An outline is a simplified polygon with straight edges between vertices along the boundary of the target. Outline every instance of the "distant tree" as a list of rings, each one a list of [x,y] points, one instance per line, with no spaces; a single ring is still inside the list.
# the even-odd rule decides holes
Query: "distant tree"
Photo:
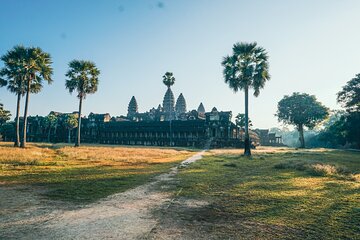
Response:
[[[82,103],[83,99],[85,99],[88,94],[92,94],[96,92],[98,88],[98,84],[99,80],[98,77],[100,73],[99,69],[98,69],[94,63],[90,61],[78,60],[74,60],[69,63],[69,69],[65,76],[68,78],[65,85],[69,92],[71,93],[75,91],[78,93],[77,96],[79,99],[78,125],[77,130],[77,140],[75,144],[75,148],[76,147],[80,146],[81,116],[82,110]]]
[[[24,64],[23,66],[25,56],[27,51],[25,47],[21,46],[15,46],[13,49],[9,50],[6,54],[1,57],[1,59],[4,63],[4,67],[0,71],[0,87],[6,86],[9,91],[17,95],[17,102],[15,122],[16,122],[15,133],[15,141],[14,146],[19,148],[20,144],[20,105],[21,97],[24,96],[27,91],[25,81],[25,77]],[[42,88],[41,82],[32,82],[30,89],[31,93],[38,93]]]
[[[9,141],[13,138],[15,131],[15,123],[13,122],[6,122],[0,126],[0,133],[2,136],[4,141]]]
[[[337,99],[338,103],[342,104],[343,107],[349,112],[360,112],[360,74],[357,74],[356,77],[349,81],[337,95]]]
[[[78,120],[76,115],[74,114],[67,114],[65,118],[64,124],[66,129],[68,130],[68,143],[71,143],[71,132],[73,129],[78,127]]]
[[[249,156],[251,155],[249,134],[248,99],[248,94],[249,88],[254,88],[254,96],[256,97],[260,94],[260,90],[265,86],[265,82],[270,79],[268,59],[268,55],[264,48],[257,46],[256,42],[252,43],[236,43],[233,47],[233,55],[224,57],[223,61],[222,61],[224,80],[235,93],[240,90],[244,90],[245,94],[245,144],[244,155]]]
[[[6,110],[3,108],[3,104],[1,102],[0,104],[0,126],[1,126],[9,120],[10,120],[11,115],[10,112],[11,111]]]
[[[246,114],[240,113],[235,117],[235,122],[236,126],[240,127],[241,129],[245,127],[245,115]],[[249,118],[249,127],[252,127],[253,125],[251,120]]]
[[[290,96],[285,96],[278,104],[278,109],[276,115],[278,118],[278,120],[286,124],[294,125],[297,129],[299,133],[300,148],[305,148],[304,131],[304,126],[310,129],[314,128],[318,124],[324,120],[328,115],[328,109],[316,100],[315,96],[304,93],[294,93]]]
[[[346,144],[352,145],[355,147],[360,148],[360,74],[357,74],[354,78],[347,82],[347,83],[337,95],[337,100],[345,109],[347,113],[342,115],[342,117],[333,125],[335,126],[328,130],[334,130],[329,133],[334,133],[335,129],[340,132],[336,135],[339,135],[344,138],[339,138],[342,142],[346,141]]]
[[[53,113],[51,113],[47,115],[44,119],[45,124],[45,128],[49,129],[48,130],[48,134],[47,138],[48,140],[46,141],[50,142],[51,132],[51,131],[55,126],[56,128],[56,126],[58,122],[58,117]]]
[[[174,86],[175,81],[175,77],[174,77],[172,72],[166,72],[163,76],[163,82],[169,89],[173,84]]]

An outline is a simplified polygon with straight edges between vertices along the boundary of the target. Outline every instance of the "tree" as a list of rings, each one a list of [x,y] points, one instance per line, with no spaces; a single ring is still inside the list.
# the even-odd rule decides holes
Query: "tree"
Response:
[[[175,82],[175,77],[174,77],[172,72],[166,72],[163,76],[163,82],[169,89]]]
[[[167,114],[165,117],[166,120],[169,120],[169,132],[170,146],[172,146],[172,120],[174,116],[174,103],[175,101],[174,96],[171,90],[171,86],[174,85],[175,81],[175,77],[174,77],[172,72],[166,72],[163,76],[163,82],[167,87],[168,88],[164,97],[163,103],[163,107],[166,114]]]
[[[241,134],[240,136],[242,140],[243,138],[242,134],[244,127],[245,129],[245,114],[241,113],[240,113],[235,117],[235,121],[236,127],[237,125],[240,129],[240,134]],[[248,122],[249,128],[253,126],[252,121],[251,122],[250,118]],[[249,134],[250,136],[250,133]]]
[[[17,95],[17,102],[15,122],[16,122],[15,133],[15,141],[14,146],[19,148],[20,144],[20,105],[21,97],[25,95],[26,91],[25,76],[24,66],[23,64],[26,53],[26,48],[22,46],[15,46],[13,49],[9,50],[6,54],[1,57],[1,59],[4,63],[4,67],[0,71],[0,87],[6,86],[9,91]],[[40,82],[33,82],[30,89],[31,93],[36,93],[40,91],[42,86]]]
[[[66,129],[68,130],[68,143],[71,143],[71,132],[73,129],[78,127],[78,123],[77,116],[74,114],[67,114],[65,118],[64,124]]]
[[[343,125],[343,129],[345,137],[348,142],[356,144],[356,148],[360,148],[360,74],[357,74],[356,77],[349,81],[337,95],[337,100],[346,110],[347,114],[344,115],[343,120],[344,124]]]
[[[0,104],[0,126],[7,122],[9,119],[10,121],[10,115],[11,117],[10,111],[6,110],[3,108],[3,104],[1,102]]]
[[[48,130],[48,142],[50,142],[51,132],[52,128],[53,128],[57,125],[58,121],[58,117],[53,113],[51,113],[44,118],[45,124],[45,128],[49,129]]]
[[[8,122],[4,123],[4,124],[0,126],[0,133],[2,136],[4,141],[8,141],[12,139],[14,135],[15,130],[14,125],[15,125],[14,122]]]
[[[21,47],[20,55],[18,57],[19,61],[14,64],[19,72],[20,78],[14,80],[20,82],[24,81],[24,86],[26,94],[25,106],[23,124],[23,137],[21,143],[21,147],[26,148],[27,119],[29,102],[30,93],[33,93],[31,89],[33,85],[37,87],[37,92],[41,90],[43,80],[47,81],[50,84],[52,81],[51,76],[53,72],[51,65],[51,58],[49,54],[45,52],[43,52],[41,48],[36,47],[32,47],[26,48]],[[22,84],[21,86],[20,91],[22,88]]]
[[[265,86],[265,82],[270,79],[269,71],[268,56],[264,48],[257,46],[256,42],[252,43],[236,43],[233,47],[233,54],[230,56],[225,56],[221,64],[224,68],[223,70],[224,80],[235,93],[243,89],[245,93],[245,143],[244,156],[251,156],[249,130],[248,92],[250,88],[254,88],[254,96],[256,97],[260,94],[260,90]]]
[[[96,92],[98,88],[98,84],[99,80],[98,77],[100,73],[99,69],[98,69],[94,63],[90,61],[78,60],[74,60],[69,63],[69,69],[66,75],[67,79],[65,85],[71,94],[75,91],[78,93],[77,96],[79,99],[78,125],[77,130],[77,140],[75,144],[75,148],[76,147],[80,146],[81,116],[82,108],[82,103],[83,99],[85,99],[88,94],[92,94]]]
[[[312,129],[318,124],[328,117],[329,113],[329,110],[319,102],[316,100],[315,96],[304,93],[299,93],[295,92],[290,96],[285,95],[283,99],[279,101],[277,113],[275,114],[280,122],[282,122],[286,124],[295,125],[299,133],[300,148],[305,148],[304,131],[304,126],[310,129]]]
[[[241,113],[239,113],[235,118],[236,127],[237,126],[241,128],[241,129],[245,127],[245,114]],[[252,127],[253,125],[251,120],[249,119],[248,123],[249,127]]]
[[[349,112],[360,112],[360,74],[357,74],[356,77],[349,81],[347,83],[339,93],[338,91],[337,97],[337,101]]]
[[[11,117],[10,111],[6,110],[3,108],[3,104],[1,102],[0,104],[0,135],[4,135],[2,133],[6,131],[4,130],[8,128],[7,127],[6,125],[3,129],[4,124],[5,126],[6,124],[6,123],[9,119],[10,121],[10,115]]]

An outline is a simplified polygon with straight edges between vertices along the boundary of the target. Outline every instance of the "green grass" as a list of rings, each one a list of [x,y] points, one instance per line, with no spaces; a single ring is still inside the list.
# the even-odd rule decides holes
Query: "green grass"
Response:
[[[306,150],[302,151],[285,150],[281,151],[258,151],[249,159],[235,152],[226,154],[226,151],[214,151],[203,159],[182,170],[178,176],[179,182],[176,191],[182,190],[179,194],[179,198],[207,201],[209,205],[196,208],[183,208],[170,210],[166,213],[168,217],[178,217],[186,225],[195,221],[200,222],[201,228],[215,238],[223,239],[234,238],[251,238],[314,239],[359,239],[360,229],[360,185],[359,181],[360,163],[360,153],[343,151],[327,150]]]

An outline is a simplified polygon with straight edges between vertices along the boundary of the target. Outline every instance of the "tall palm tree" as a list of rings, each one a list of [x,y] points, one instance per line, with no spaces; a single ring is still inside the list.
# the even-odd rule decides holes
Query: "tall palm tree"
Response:
[[[254,96],[256,97],[260,94],[260,90],[264,87],[266,81],[270,80],[268,57],[267,53],[264,48],[257,46],[256,42],[252,43],[236,43],[233,47],[233,54],[230,56],[225,56],[221,64],[224,68],[223,70],[224,80],[235,93],[240,90],[244,90],[245,94],[245,143],[244,156],[251,156],[249,130],[248,99],[248,94],[249,88],[254,88]]]
[[[15,148],[20,146],[20,106],[21,98],[25,95],[26,91],[25,78],[25,73],[23,67],[23,60],[26,52],[26,48],[21,45],[16,46],[0,58],[4,63],[4,67],[0,71],[0,87],[6,86],[9,91],[17,95],[17,102],[15,122],[16,122],[15,140],[14,144]],[[42,84],[37,82],[31,84],[31,88],[30,89],[31,93],[37,93],[41,90]]]
[[[87,94],[91,94],[96,92],[98,88],[98,84],[99,80],[98,77],[100,73],[99,69],[98,69],[94,63],[90,61],[78,60],[74,60],[69,63],[69,69],[66,75],[67,79],[65,85],[69,92],[71,93],[75,91],[79,94],[77,96],[79,99],[78,126],[77,129],[77,140],[75,143],[75,147],[81,146],[80,145],[81,118],[82,107],[82,103],[83,99],[85,99]]]
[[[51,77],[53,73],[51,58],[49,53],[44,52],[41,48],[37,47],[30,47],[25,49],[24,55],[21,60],[22,60],[21,68],[24,75],[25,86],[26,94],[24,116],[23,133],[23,137],[21,143],[21,147],[24,148],[26,147],[27,120],[29,100],[30,95],[31,91],[31,86],[34,85],[38,86],[40,91],[42,83],[45,79],[50,85],[53,81]]]
[[[172,128],[173,108],[174,101],[173,97],[173,94],[171,90],[171,86],[174,85],[175,81],[175,77],[174,77],[172,72],[166,72],[163,76],[163,82],[167,87],[168,88],[164,98],[164,101],[163,106],[165,111],[169,111],[169,134],[170,146],[172,146]]]

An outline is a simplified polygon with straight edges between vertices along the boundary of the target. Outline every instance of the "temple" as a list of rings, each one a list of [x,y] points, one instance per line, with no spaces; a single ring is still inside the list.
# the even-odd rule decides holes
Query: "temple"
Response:
[[[111,117],[109,113],[101,114],[90,113],[87,117],[82,117],[81,138],[81,142],[88,143],[109,144],[130,145],[163,146],[203,147],[208,143],[212,147],[220,148],[225,147],[229,147],[238,148],[243,146],[243,142],[241,139],[239,128],[232,122],[232,111],[219,111],[214,106],[211,111],[206,112],[203,103],[200,103],[197,109],[188,111],[185,97],[182,93],[177,97],[176,102],[171,87],[172,84],[168,84],[162,103],[145,112],[139,112],[138,102],[135,96],[132,96],[129,102],[127,115],[123,116]],[[49,137],[52,142],[66,142],[75,140],[76,132],[76,128],[70,129],[63,123],[66,115],[78,113],[59,113],[51,112],[59,116],[58,123],[54,129],[43,127],[42,123],[43,121],[41,116],[29,117],[28,122],[28,141],[46,141]]]

